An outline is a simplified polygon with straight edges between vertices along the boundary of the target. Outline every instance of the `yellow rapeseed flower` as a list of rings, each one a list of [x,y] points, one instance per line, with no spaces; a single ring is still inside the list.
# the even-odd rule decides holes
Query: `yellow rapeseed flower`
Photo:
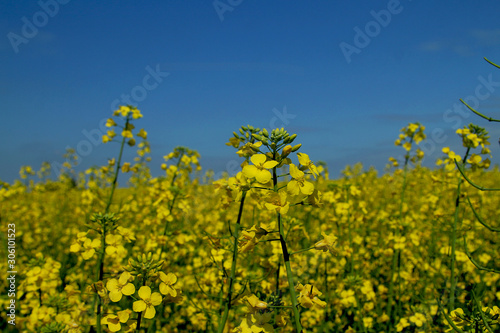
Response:
[[[273,210],[283,215],[285,215],[288,211],[290,203],[287,200],[287,195],[286,191],[281,191],[277,193],[275,192],[274,192],[267,197],[264,204],[267,209],[269,210]]]
[[[290,174],[293,178],[287,185],[287,189],[290,194],[294,195],[298,195],[301,193],[305,195],[311,195],[314,191],[314,185],[310,182],[306,181],[304,172],[298,169],[294,164],[290,164]]]
[[[108,329],[112,332],[117,332],[122,329],[121,328],[121,323],[126,323],[129,319],[130,315],[128,311],[124,310],[125,311],[120,311],[116,314],[118,315],[110,314],[106,316],[101,319],[101,324],[106,324],[108,325]]]
[[[267,159],[266,155],[262,154],[256,154],[251,157],[251,162],[252,160],[253,165],[246,165],[242,171],[244,175],[248,178],[256,178],[257,181],[262,184],[268,183],[272,177],[271,173],[267,170],[274,167],[279,163],[276,161],[266,161]]]
[[[310,159],[308,155],[304,153],[297,153],[297,156],[300,164],[305,167],[309,169],[315,178],[319,175],[319,174],[316,167]]]
[[[303,285],[299,283],[295,289],[299,292],[298,300],[300,305],[306,308],[311,308],[315,306],[322,308],[326,307],[327,303],[319,299],[322,294],[316,287],[310,284]]]
[[[337,254],[336,253],[334,246],[337,240],[337,237],[333,235],[327,235],[326,233],[322,232],[323,240],[317,242],[314,246],[315,250],[320,250],[324,252],[329,252],[333,254]]]
[[[159,275],[161,282],[159,287],[161,294],[165,295],[169,295],[174,298],[178,295],[177,290],[172,286],[177,282],[177,278],[175,274],[171,273],[165,274],[164,272],[160,272]]]
[[[158,305],[162,302],[162,297],[160,293],[156,292],[152,293],[150,286],[143,286],[139,289],[138,294],[141,299],[133,303],[133,310],[136,312],[141,312],[145,311],[144,318],[149,319],[154,318],[156,311],[154,307]]]
[[[112,127],[117,126],[117,125],[113,118],[109,118],[108,120],[107,118],[107,121],[105,125],[107,127]]]
[[[109,292],[109,297],[111,301],[116,302],[120,301],[123,295],[128,295],[126,296],[132,295],[135,291],[135,286],[130,282],[132,277],[129,272],[123,272],[118,280],[113,278],[113,279],[108,280],[106,286]]]
[[[147,138],[147,132],[143,129],[139,129],[141,130],[137,133],[137,137],[138,136],[144,139],[145,141]]]

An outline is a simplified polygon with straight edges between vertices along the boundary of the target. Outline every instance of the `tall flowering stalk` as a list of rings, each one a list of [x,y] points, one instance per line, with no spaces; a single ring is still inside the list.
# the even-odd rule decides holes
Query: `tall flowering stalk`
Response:
[[[461,129],[457,129],[456,133],[462,138],[462,145],[467,149],[462,158],[446,147],[441,150],[448,156],[437,161],[437,165],[445,165],[445,170],[452,171],[455,169],[455,164],[458,162],[462,168],[466,165],[469,165],[471,169],[488,168],[490,164],[490,159],[483,160],[481,155],[490,154],[490,150],[485,145],[489,145],[487,133],[484,128],[471,124]],[[450,280],[450,297],[448,305],[448,311],[451,312],[455,307],[455,294],[457,281],[456,274],[456,253],[458,225],[461,220],[459,215],[461,199],[463,178],[460,174],[457,174],[457,184],[455,200],[455,209],[453,217],[452,228],[450,239],[450,245],[451,249],[450,258],[450,269],[451,273]],[[479,154],[471,153],[472,150],[481,146],[481,150]]]
[[[238,241],[240,234],[242,216],[246,195],[249,188],[245,183],[241,183],[241,172],[239,176],[231,178],[227,185],[236,193],[236,199],[241,201],[240,202],[237,219],[234,232],[232,232],[233,239],[232,258],[231,268],[228,285],[227,295],[224,301],[224,307],[218,328],[218,333],[222,333],[225,327],[232,304],[233,298],[233,290],[236,274],[238,251]],[[238,149],[249,144],[250,148],[257,140],[251,135],[259,132],[260,128],[255,128],[249,125],[250,126],[243,126],[240,130],[241,136],[234,132],[234,137],[226,144]],[[249,156],[244,151],[238,150],[238,154],[243,157],[245,157],[245,163],[248,164]],[[214,185],[220,188],[222,184],[219,182]]]
[[[401,267],[401,245],[406,239],[404,232],[404,223],[403,208],[405,204],[405,195],[407,184],[407,175],[410,161],[413,164],[419,164],[424,156],[424,152],[419,148],[416,149],[414,154],[412,154],[413,143],[417,145],[427,137],[424,133],[425,127],[418,123],[411,123],[406,127],[402,128],[399,137],[395,142],[395,146],[402,146],[406,151],[404,158],[403,173],[403,181],[399,205],[398,218],[399,224],[395,226],[394,237],[394,245],[391,269],[389,277],[389,287],[386,313],[389,319],[387,328],[388,332],[393,331],[394,323],[398,321],[397,313],[393,316],[396,318],[392,322],[393,306],[395,295],[395,282],[394,275],[399,276],[399,272]],[[395,168],[399,165],[398,161],[392,157],[388,160],[390,160]]]
[[[120,148],[117,161],[114,163],[115,169],[112,180],[110,193],[106,204],[104,214],[98,214],[93,217],[92,222],[97,223],[96,230],[100,235],[100,242],[101,246],[99,252],[96,277],[98,283],[102,284],[104,273],[104,261],[106,250],[107,235],[115,229],[117,220],[114,215],[109,213],[116,187],[118,182],[118,178],[122,164],[122,159],[124,147],[126,143],[131,147],[135,145],[135,139],[132,132],[135,127],[132,123],[132,120],[142,118],[142,115],[137,108],[130,106],[122,106],[117,110],[113,112],[113,118],[107,120],[106,125],[109,129],[102,139],[104,143],[115,141],[116,133],[114,128],[121,128],[121,135]],[[96,324],[97,332],[101,333],[102,305],[102,299],[97,292]],[[147,134],[142,128],[136,136],[146,139]],[[124,121],[124,125],[120,126],[115,120],[115,117],[120,123],[120,119]]]
[[[239,148],[238,155],[247,157],[247,161],[242,164],[242,171],[228,181],[228,187],[234,192],[234,188],[239,188],[239,198],[244,199],[244,193],[251,193],[253,197],[257,198],[260,207],[276,214],[276,225],[278,230],[272,230],[271,225],[252,226],[241,233],[239,244],[239,252],[250,252],[261,242],[261,238],[270,233],[275,233],[279,234],[279,239],[267,239],[267,241],[279,241],[281,253],[286,271],[291,307],[294,319],[294,326],[297,332],[302,332],[302,328],[298,306],[309,308],[315,306],[323,307],[327,305],[317,297],[322,294],[317,289],[296,282],[291,266],[291,258],[292,254],[314,249],[323,251],[325,247],[330,249],[335,241],[333,237],[324,235],[324,240],[307,249],[294,252],[290,252],[285,231],[289,229],[283,217],[287,214],[291,206],[300,205],[318,205],[320,194],[309,180],[308,175],[317,176],[319,171],[306,154],[297,153],[299,164],[293,164],[290,155],[300,149],[301,145],[291,146],[297,135],[291,135],[282,128],[273,130],[270,134],[266,129],[260,130],[250,126],[244,127],[240,132],[243,136],[234,133],[235,137],[230,140],[230,144]],[[277,287],[276,295],[268,297],[269,303],[260,300],[254,295],[245,298],[250,305],[248,315],[235,330],[239,331],[269,329],[274,328],[269,322],[273,316],[273,307],[282,308],[278,274],[276,283]],[[274,325],[284,326],[284,317],[280,314],[274,316]],[[279,174],[279,170],[288,166],[288,173]],[[225,311],[220,324],[225,322],[227,316]],[[288,181],[280,182],[284,177],[288,177]],[[237,256],[233,255],[233,268]],[[223,331],[223,325],[219,325],[219,332]],[[235,278],[232,270],[230,281]],[[239,143],[248,141],[242,147]]]

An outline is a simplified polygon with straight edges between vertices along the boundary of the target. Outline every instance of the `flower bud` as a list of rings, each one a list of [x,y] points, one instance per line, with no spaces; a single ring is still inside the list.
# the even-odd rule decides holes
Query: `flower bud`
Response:
[[[260,141],[263,141],[263,138],[259,135],[255,133],[254,134],[253,132],[252,137]]]
[[[288,145],[283,148],[282,156],[284,157],[288,155],[292,152],[292,148],[293,149],[291,145]]]
[[[298,144],[296,145],[292,148],[292,152],[295,152],[300,149],[300,148],[302,144]]]

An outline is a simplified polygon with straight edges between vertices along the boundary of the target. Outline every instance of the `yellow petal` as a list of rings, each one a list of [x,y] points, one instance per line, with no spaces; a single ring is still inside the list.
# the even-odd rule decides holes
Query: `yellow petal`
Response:
[[[272,177],[270,172],[266,170],[258,170],[258,171],[256,174],[256,178],[259,183],[264,184],[270,181]]]
[[[117,312],[117,315],[120,321],[120,322],[125,323],[129,320],[130,315],[129,310],[125,310]]]
[[[168,285],[172,285],[176,283],[177,279],[177,278],[174,274],[170,272],[171,273],[165,274],[164,272],[160,272],[160,278],[164,283]]]
[[[308,155],[304,153],[297,153],[297,156],[300,164],[303,165],[308,165],[310,163],[310,159]]]
[[[145,302],[141,300],[137,301],[136,300],[133,304],[133,311],[136,312],[141,312],[145,310],[146,308],[147,307]]]
[[[303,184],[302,188],[301,186],[301,192],[305,195],[309,195],[313,193],[314,191],[314,185],[311,183],[306,181]]]
[[[115,279],[111,279],[107,281],[106,287],[110,292],[112,291],[114,291],[118,290],[119,284],[117,280]]]
[[[297,168],[294,164],[291,164],[290,167],[290,175],[295,179],[299,179],[303,177],[304,176],[304,172],[303,172]]]
[[[161,283],[159,287],[161,293],[165,295],[171,295],[169,296],[176,297],[177,295],[177,291],[173,288],[170,286],[164,283]]]
[[[92,240],[91,245],[93,248],[97,248],[101,246],[101,242],[100,239],[96,238],[97,239]]]
[[[145,300],[145,299],[149,299],[151,296],[151,290],[149,286],[143,286],[139,289],[138,293],[139,297]]]
[[[273,160],[272,161],[268,161],[263,164],[263,167],[267,169],[270,169],[276,166],[277,164],[278,166],[278,162]]]
[[[84,260],[88,260],[88,259],[92,258],[95,253],[95,250],[93,249],[91,249],[82,253],[82,256]]]
[[[125,295],[132,295],[135,291],[135,286],[133,284],[129,283],[122,288],[122,293]]]
[[[266,155],[262,154],[256,154],[251,157],[251,159],[252,163],[256,165],[261,165],[265,162],[267,158]]]
[[[155,306],[160,304],[161,303],[163,298],[161,294],[157,292],[156,292],[151,295],[151,304]]]
[[[298,195],[300,190],[300,186],[299,186],[297,181],[293,180],[287,184],[287,190],[290,194],[294,195]]]
[[[119,282],[121,285],[125,285],[129,280],[129,279],[131,276],[132,275],[128,272],[126,271],[124,272],[120,275]]]
[[[108,327],[111,332],[118,332],[121,328],[120,322],[118,321],[117,323],[109,322],[108,320]]]
[[[108,255],[111,255],[115,253],[116,251],[116,247],[112,246],[110,246],[106,247],[106,250],[105,250]]]
[[[252,165],[246,165],[243,169],[242,171],[245,177],[250,178],[255,178],[256,175],[259,170],[258,170],[256,166]]]
[[[70,248],[70,252],[79,252],[81,248],[80,244],[76,243],[75,243],[71,245]]]
[[[149,306],[149,308],[148,306],[144,315],[144,318],[149,319],[154,318],[155,314],[156,314],[156,310],[155,310],[154,306]]]
[[[112,290],[114,291],[110,291],[109,296],[110,300],[113,302],[119,302],[122,298],[122,294],[121,292],[117,290]]]

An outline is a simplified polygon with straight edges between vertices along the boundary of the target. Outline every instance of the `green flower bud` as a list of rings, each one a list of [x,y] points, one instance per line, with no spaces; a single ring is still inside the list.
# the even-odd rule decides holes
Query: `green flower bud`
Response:
[[[267,129],[264,128],[262,131],[262,133],[267,139],[269,137],[269,133],[268,133]]]
[[[298,144],[292,147],[292,152],[295,152],[300,149],[300,148],[302,144]]]
[[[252,137],[260,141],[263,141],[263,138],[259,135],[255,133],[254,134],[253,132]]]

